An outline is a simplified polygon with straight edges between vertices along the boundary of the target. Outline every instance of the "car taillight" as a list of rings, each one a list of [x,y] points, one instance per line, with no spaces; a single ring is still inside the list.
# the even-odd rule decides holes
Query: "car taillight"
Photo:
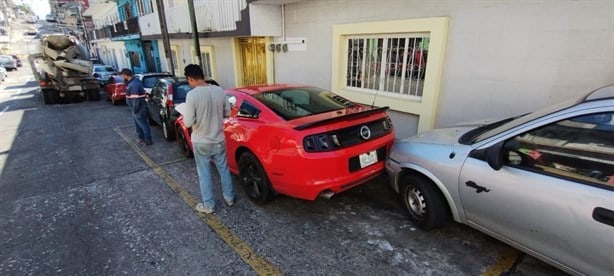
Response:
[[[173,100],[173,87],[172,85],[168,87],[167,94],[167,107],[172,107],[174,105]]]
[[[318,135],[313,135],[305,137],[303,141],[303,145],[304,149],[308,152],[317,152],[332,151],[341,148],[341,144],[336,134],[316,134]]]
[[[391,130],[393,129],[393,125],[391,120],[387,115],[385,119],[383,122],[383,126],[384,130],[389,131],[387,130]]]
[[[44,81],[40,81],[39,84],[39,86],[44,86],[48,83]]]

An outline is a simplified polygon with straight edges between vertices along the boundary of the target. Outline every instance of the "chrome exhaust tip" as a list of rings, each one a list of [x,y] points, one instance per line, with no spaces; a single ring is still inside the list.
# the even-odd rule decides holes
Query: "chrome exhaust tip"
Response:
[[[331,199],[335,194],[334,192],[328,191],[324,191],[322,192],[317,196],[327,199]]]

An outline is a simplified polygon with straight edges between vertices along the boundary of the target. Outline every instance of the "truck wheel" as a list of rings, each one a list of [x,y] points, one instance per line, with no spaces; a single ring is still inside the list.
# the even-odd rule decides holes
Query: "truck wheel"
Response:
[[[87,101],[99,101],[100,99],[100,94],[98,90],[93,89],[89,89],[87,90],[86,91],[86,97]]]
[[[54,90],[50,89],[42,89],[41,92],[43,99],[43,100],[46,105],[54,104],[58,102],[59,98],[58,92]]]

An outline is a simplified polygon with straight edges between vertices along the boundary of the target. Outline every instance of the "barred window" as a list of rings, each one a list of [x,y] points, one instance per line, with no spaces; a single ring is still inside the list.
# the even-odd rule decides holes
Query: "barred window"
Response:
[[[125,20],[132,18],[134,16],[132,12],[132,8],[130,4],[129,3],[125,3],[127,4],[123,5],[123,9],[125,17]]]
[[[413,34],[356,36],[348,37],[347,41],[346,86],[350,88],[357,88],[375,91],[380,91],[413,96],[422,97],[427,61],[429,42],[429,33],[424,33]]]
[[[173,61],[174,68],[172,68],[176,71],[179,71],[178,57],[176,49],[171,49],[171,57]]]
[[[209,77],[213,77],[212,73],[211,54],[208,52],[201,52],[201,58],[203,66],[203,72],[205,76]]]
[[[149,0],[149,8],[147,12],[147,14],[153,13],[157,8],[156,6],[156,2],[153,0]]]
[[[144,0],[138,0],[136,1],[137,7],[137,11],[139,16],[144,16],[146,13],[145,9]]]

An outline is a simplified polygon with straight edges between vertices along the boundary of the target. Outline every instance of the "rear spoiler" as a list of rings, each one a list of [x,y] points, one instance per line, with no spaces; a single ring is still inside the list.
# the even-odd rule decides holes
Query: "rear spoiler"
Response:
[[[385,112],[390,107],[386,106],[385,107],[381,107],[360,112],[348,114],[336,117],[324,119],[319,121],[311,122],[296,126],[292,129],[298,130],[302,130],[326,124],[337,121],[349,120],[368,116],[376,113]]]

